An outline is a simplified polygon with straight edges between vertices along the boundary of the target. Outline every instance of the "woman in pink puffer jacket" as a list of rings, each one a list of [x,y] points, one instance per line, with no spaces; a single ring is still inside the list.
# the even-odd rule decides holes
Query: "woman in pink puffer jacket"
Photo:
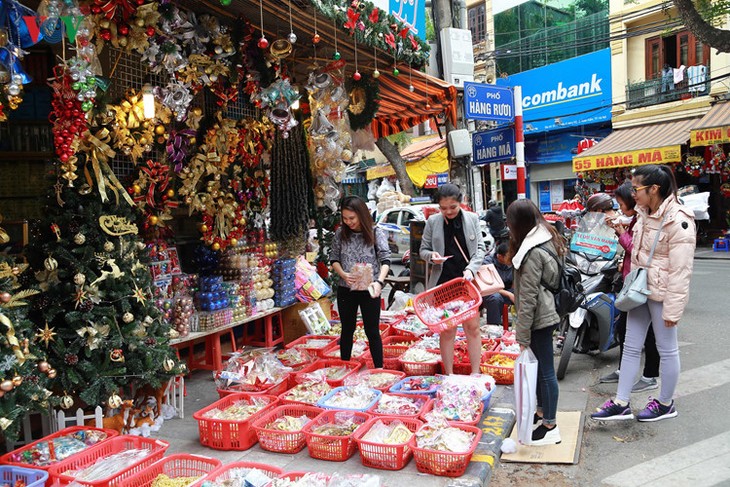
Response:
[[[635,168],[631,182],[639,218],[634,229],[631,268],[646,267],[652,246],[659,232],[656,248],[647,273],[647,282],[650,293],[647,302],[628,312],[626,336],[616,399],[607,401],[591,418],[601,420],[622,420],[634,418],[629,402],[632,385],[640,365],[641,352],[649,325],[653,329],[660,358],[661,386],[659,397],[650,401],[646,407],[636,415],[639,421],[655,421],[675,417],[677,413],[672,399],[678,382],[680,367],[677,326],[688,300],[696,239],[693,213],[678,202],[676,194],[677,188],[673,173],[667,166],[649,165]]]

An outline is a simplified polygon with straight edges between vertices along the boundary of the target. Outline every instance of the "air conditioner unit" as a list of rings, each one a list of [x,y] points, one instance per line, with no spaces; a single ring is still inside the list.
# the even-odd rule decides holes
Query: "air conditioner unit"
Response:
[[[450,155],[455,158],[470,156],[472,153],[472,146],[470,134],[467,129],[451,130],[448,135],[448,140]]]

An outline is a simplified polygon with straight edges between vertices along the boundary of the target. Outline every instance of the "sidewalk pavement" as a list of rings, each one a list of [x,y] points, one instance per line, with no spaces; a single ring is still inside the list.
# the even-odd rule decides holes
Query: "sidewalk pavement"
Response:
[[[695,258],[703,260],[730,260],[730,252],[726,252],[722,251],[718,252],[713,251],[713,246],[704,246],[700,247],[697,247],[695,251]]]
[[[514,420],[511,387],[498,386],[492,395],[489,409],[480,420],[479,426],[484,433],[464,475],[458,478],[441,477],[418,472],[413,459],[400,471],[390,471],[375,469],[362,466],[358,452],[345,462],[331,462],[309,458],[307,448],[296,454],[282,454],[265,451],[257,444],[245,451],[218,451],[203,446],[199,443],[198,426],[191,414],[219,399],[210,371],[196,371],[185,379],[187,393],[184,406],[185,417],[165,421],[160,430],[151,436],[170,442],[167,455],[175,453],[197,454],[220,459],[225,464],[240,461],[264,463],[282,468],[285,472],[298,471],[317,471],[327,473],[370,474],[379,475],[386,487],[395,487],[405,485],[417,485],[421,487],[483,487],[488,485],[499,460],[502,441],[511,431]]]

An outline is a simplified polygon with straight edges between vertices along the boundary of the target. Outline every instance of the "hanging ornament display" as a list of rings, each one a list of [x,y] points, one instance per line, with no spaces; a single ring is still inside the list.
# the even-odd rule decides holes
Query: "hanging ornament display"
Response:
[[[292,9],[292,2],[290,1],[288,2],[289,10],[289,20],[290,32],[288,36],[288,39],[291,44],[295,44],[297,40],[297,36],[294,32],[293,30]]]
[[[168,225],[173,218],[171,210],[178,207],[179,203],[175,198],[175,192],[172,187],[172,183],[169,165],[148,159],[145,163],[139,165],[137,178],[128,189],[135,203],[142,214],[142,221],[141,228],[147,240],[159,238],[167,238],[172,236],[172,230]]]
[[[260,12],[260,28],[261,36],[257,44],[260,49],[266,49],[269,45],[269,43],[265,36],[264,29],[263,0],[259,0]]]
[[[298,123],[292,115],[291,108],[292,104],[300,98],[301,96],[291,85],[288,79],[279,79],[268,87],[260,91],[254,99],[259,107],[265,110],[267,116],[282,133],[283,138],[287,138],[289,131]]]
[[[351,129],[354,131],[370,127],[372,121],[379,107],[379,83],[374,79],[366,75],[362,75],[359,80],[354,78],[348,82],[349,103],[347,107],[348,117]]]

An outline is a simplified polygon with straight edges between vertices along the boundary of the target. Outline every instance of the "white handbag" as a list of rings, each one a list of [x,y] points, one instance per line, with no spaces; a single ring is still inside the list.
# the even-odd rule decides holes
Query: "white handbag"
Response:
[[[627,312],[645,303],[651,293],[647,284],[647,273],[652,261],[655,249],[659,239],[660,233],[667,215],[665,214],[657,231],[657,234],[651,248],[648,260],[645,267],[638,267],[631,270],[624,280],[622,288],[615,298],[615,307],[621,311]]]

